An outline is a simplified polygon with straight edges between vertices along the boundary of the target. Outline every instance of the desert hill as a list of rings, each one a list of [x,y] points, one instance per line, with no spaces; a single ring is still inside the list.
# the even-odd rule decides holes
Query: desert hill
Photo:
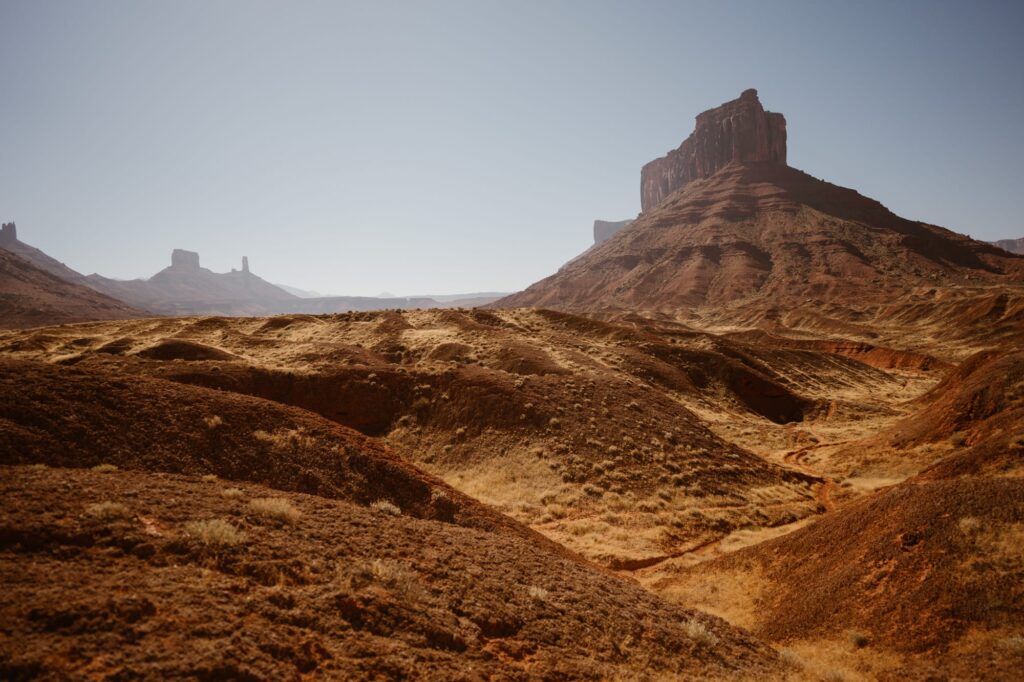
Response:
[[[379,443],[306,412],[250,397],[106,370],[6,360],[0,366],[0,445],[4,507],[0,514],[0,571],[5,587],[0,606],[7,635],[0,643],[0,670],[5,678],[113,675],[170,678],[297,679],[304,676],[450,679],[480,676],[509,679],[602,679],[648,675],[723,679],[738,674],[761,676],[781,670],[774,651],[720,620],[669,605],[638,586],[599,571],[550,542],[394,457]]]
[[[40,268],[13,252],[0,247],[0,328],[30,327],[93,320],[123,319],[148,316],[146,312],[99,293],[83,285],[70,282]]]
[[[796,309],[836,304],[855,309],[887,303],[921,287],[953,287],[967,285],[1021,283],[1024,279],[1024,260],[993,246],[935,226],[900,218],[877,202],[787,166],[785,120],[762,109],[755,91],[747,90],[739,99],[699,115],[695,131],[679,149],[644,167],[642,175],[643,213],[630,225],[540,282],[495,304],[503,307],[540,306],[572,310],[638,310],[671,312],[696,308]]]
[[[825,479],[783,462],[782,452],[841,438],[851,429],[889,426],[910,413],[904,404],[941,381],[947,363],[931,356],[861,343],[767,341],[702,333],[676,323],[630,318],[614,322],[549,311],[440,310],[366,313],[321,317],[165,319],[0,335],[0,352],[10,357],[98,368],[256,396],[307,410],[390,443],[404,457],[588,557],[611,567],[649,565],[720,539],[744,527],[781,528],[820,513]],[[779,456],[754,454],[767,447]]]

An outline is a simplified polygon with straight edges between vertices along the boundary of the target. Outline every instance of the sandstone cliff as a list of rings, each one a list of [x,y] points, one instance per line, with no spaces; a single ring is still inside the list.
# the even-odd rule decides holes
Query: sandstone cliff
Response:
[[[709,177],[731,162],[769,162],[786,165],[786,124],[784,115],[765,111],[758,98],[756,89],[747,89],[737,99],[699,114],[696,118],[695,129],[679,148],[645,165],[641,172],[641,207],[644,212],[654,208],[672,194],[694,180]]]

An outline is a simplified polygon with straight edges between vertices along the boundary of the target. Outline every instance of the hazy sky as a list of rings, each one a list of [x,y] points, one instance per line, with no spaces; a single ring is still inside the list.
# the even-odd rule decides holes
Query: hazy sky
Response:
[[[197,250],[208,268],[227,271],[248,254],[253,271],[272,281],[338,294],[427,293],[518,289],[550,273],[590,244],[592,220],[632,218],[638,211],[640,166],[676,146],[690,133],[695,115],[756,86],[766,108],[786,114],[791,165],[880,200],[897,213],[989,239],[1024,235],[1024,2],[560,2],[553,0],[417,2],[96,1],[0,0],[0,219],[17,221],[20,237],[82,272],[121,277],[149,276],[168,264],[172,247]]]

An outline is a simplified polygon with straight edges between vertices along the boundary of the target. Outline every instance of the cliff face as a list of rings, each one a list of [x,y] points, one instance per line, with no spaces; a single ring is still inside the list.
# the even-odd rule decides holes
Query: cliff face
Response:
[[[676,149],[644,166],[641,175],[641,206],[644,213],[658,205],[671,194],[694,180],[709,177],[731,162],[767,162],[786,165],[786,124],[784,115],[765,111],[758,98],[756,89],[747,89],[737,99],[697,115],[694,132]]]

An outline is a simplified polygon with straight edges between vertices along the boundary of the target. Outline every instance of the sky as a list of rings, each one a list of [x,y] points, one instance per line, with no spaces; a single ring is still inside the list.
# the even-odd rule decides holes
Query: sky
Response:
[[[879,200],[898,214],[987,239],[1024,237],[1024,2],[678,1],[445,0],[332,2],[237,0],[0,0],[0,220],[17,222],[19,237],[82,272],[121,278],[148,277],[167,265],[174,247],[199,251],[203,266],[226,272],[247,255],[253,272],[273,282],[339,295],[422,294],[518,290],[551,273],[591,244],[593,219],[620,220],[638,214],[640,166],[678,146],[692,130],[695,115],[755,87],[765,107],[787,116],[789,165]]]

